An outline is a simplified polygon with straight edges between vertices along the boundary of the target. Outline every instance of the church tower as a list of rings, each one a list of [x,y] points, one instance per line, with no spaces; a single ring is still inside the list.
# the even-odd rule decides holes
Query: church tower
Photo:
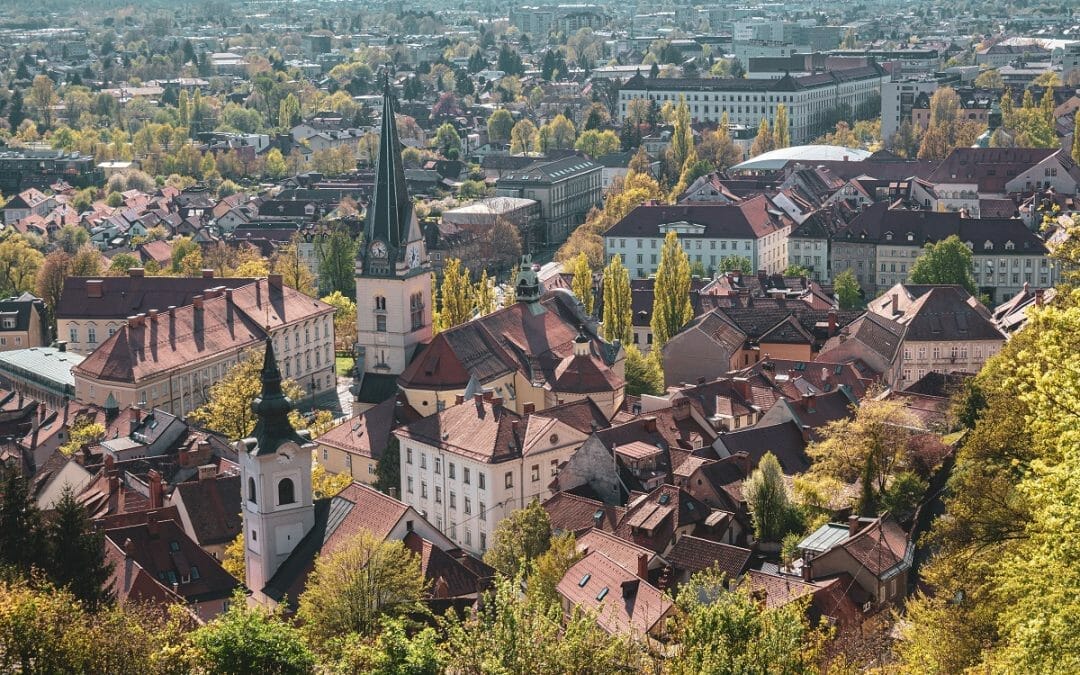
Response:
[[[430,266],[423,236],[407,189],[394,113],[393,91],[387,78],[384,87],[380,145],[376,166],[374,193],[368,208],[363,244],[356,261],[357,319],[357,374],[360,379],[354,390],[359,400],[367,378],[389,380],[404,371],[418,343],[431,338],[432,312]]]
[[[261,376],[262,390],[252,403],[252,410],[258,419],[252,438],[239,441],[237,447],[241,469],[245,548],[245,581],[248,588],[259,594],[302,539],[314,527],[314,510],[311,473],[313,445],[293,428],[288,416],[294,406],[282,390],[282,377],[276,361],[272,340],[268,336]]]

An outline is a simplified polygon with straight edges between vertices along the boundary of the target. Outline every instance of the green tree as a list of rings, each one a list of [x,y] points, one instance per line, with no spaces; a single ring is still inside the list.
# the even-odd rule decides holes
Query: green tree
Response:
[[[102,272],[102,256],[99,250],[91,244],[87,243],[80,247],[71,259],[70,266],[70,272],[72,276],[85,277],[99,276]]]
[[[550,521],[547,512],[539,502],[534,500],[526,507],[515,511],[498,523],[494,532],[492,546],[484,555],[484,561],[508,578],[514,578],[533,560],[548,550],[551,543],[552,533]]]
[[[775,456],[770,452],[766,452],[744,485],[744,492],[751,515],[756,539],[760,541],[773,542],[780,542],[787,533],[792,520],[792,506],[787,492],[781,467]]]
[[[616,254],[604,270],[602,279],[603,305],[602,330],[603,337],[610,342],[618,340],[626,346],[632,343],[632,294],[628,270],[622,264],[620,255]]]
[[[288,172],[288,168],[281,150],[275,147],[270,150],[266,155],[265,168],[267,175],[274,180],[279,180],[285,177]]]
[[[811,627],[806,617],[807,598],[770,609],[752,597],[752,591],[742,586],[734,591],[727,590],[728,580],[716,570],[705,570],[694,575],[689,582],[680,588],[676,602],[682,614],[676,626],[675,639],[682,647],[668,664],[671,674],[678,675],[741,673],[764,673],[809,674],[819,672],[818,664],[827,634]]]
[[[570,568],[584,556],[577,549],[575,536],[568,531],[552,537],[548,550],[536,557],[530,566],[527,584],[527,591],[529,599],[550,607],[557,606],[561,600],[556,587]]]
[[[70,257],[63,249],[57,249],[46,256],[36,276],[35,283],[35,291],[38,297],[43,299],[49,316],[50,325],[54,326],[55,317],[54,312],[62,296],[65,280],[70,274]]]
[[[355,261],[357,250],[356,243],[345,226],[336,226],[328,233],[318,238],[315,248],[319,263],[319,284],[321,292],[325,295],[335,293],[339,293],[355,301],[356,286],[355,281]]]
[[[785,148],[790,146],[790,124],[786,106],[782,103],[778,105],[773,127],[774,146],[778,149]]]
[[[183,236],[177,238],[173,241],[171,253],[171,264],[173,273],[178,273],[182,272],[181,263],[187,255],[198,248],[198,244],[189,237]]]
[[[462,265],[461,261],[455,258],[447,260],[443,272],[443,278],[440,290],[441,302],[439,316],[439,329],[444,330],[455,327],[471,319],[473,310],[472,287],[469,278],[469,270]]]
[[[339,291],[334,292],[322,298],[322,302],[330,305],[335,308],[334,321],[335,343],[338,349],[350,351],[356,340],[357,323],[357,309],[354,301]]]
[[[401,490],[400,469],[400,442],[396,436],[391,435],[386,448],[377,463],[376,468],[377,481],[375,488],[388,495],[391,489],[396,490]]]
[[[586,252],[580,252],[574,260],[570,270],[573,277],[571,290],[582,304],[587,315],[592,315],[594,307],[595,297],[593,286],[593,275]]]
[[[540,129],[539,137],[540,149],[544,153],[553,150],[573,148],[577,136],[575,126],[566,116],[559,114]]]
[[[400,541],[384,540],[367,531],[360,531],[330,554],[318,558],[304,591],[300,596],[297,616],[310,643],[316,645],[320,653],[335,654],[340,651],[342,638],[354,633],[363,636],[373,635],[383,616],[400,617],[424,610],[421,602],[426,590],[426,582],[421,571],[419,559]]]
[[[862,302],[862,297],[861,288],[857,279],[854,273],[851,269],[846,269],[834,278],[834,294],[841,309],[846,310],[850,310],[858,308]]]
[[[230,602],[227,611],[191,634],[190,643],[197,652],[197,662],[208,671],[228,675],[245,675],[251,673],[271,673],[277,675],[306,675],[314,670],[315,661],[299,630],[286,621],[280,612],[269,612],[258,605],[249,605],[245,597],[239,595]]]
[[[624,374],[627,394],[638,396],[645,394],[659,395],[664,393],[664,376],[655,347],[648,355],[643,355],[635,344],[626,344],[625,348],[626,360],[625,358]]]
[[[70,255],[72,255],[84,245],[89,242],[89,234],[86,229],[77,225],[69,225],[63,226],[56,236],[57,243],[63,251]]]
[[[488,119],[487,124],[489,139],[492,143],[508,143],[511,139],[511,132],[515,125],[511,114],[508,110],[500,108],[494,111]]]
[[[127,275],[129,269],[139,267],[143,264],[135,255],[128,253],[120,253],[113,256],[110,263],[109,271],[110,275],[119,276]]]
[[[315,297],[317,293],[314,276],[301,253],[301,248],[304,244],[302,236],[297,232],[288,244],[279,248],[272,260],[272,268],[275,273],[282,275],[282,280],[284,284],[308,296]]]
[[[674,111],[673,130],[670,143],[671,163],[674,172],[681,172],[687,160],[694,148],[694,144],[689,107],[684,97],[680,96],[679,101]]]
[[[536,152],[538,148],[539,134],[535,125],[529,119],[524,119],[513,125],[510,135],[510,140],[511,144],[510,151],[513,154],[528,154]]]
[[[682,329],[693,317],[693,311],[690,301],[690,292],[691,278],[689,258],[679,242],[677,234],[672,230],[667,233],[662,248],[654,285],[654,303],[651,324],[654,337],[653,347],[654,351],[661,350],[668,340]]]
[[[403,618],[381,617],[379,630],[373,639],[352,634],[346,637],[340,651],[341,655],[333,662],[332,671],[342,673],[365,673],[373,675],[438,675],[446,671],[446,659],[440,647],[440,636],[432,627],[426,627],[415,633]]]
[[[575,149],[593,158],[601,157],[608,154],[618,152],[621,146],[620,138],[611,130],[602,130],[590,129],[581,133],[574,145]]]
[[[788,277],[805,277],[809,279],[813,277],[813,273],[807,268],[797,264],[790,264],[783,272],[783,276]]]
[[[448,122],[441,125],[437,130],[434,139],[434,146],[443,156],[451,159],[455,159],[460,155],[461,149],[461,138],[454,126]]]
[[[753,157],[770,151],[775,148],[775,141],[769,125],[768,119],[763,117],[759,125],[758,131],[751,146],[749,153],[751,157]]]
[[[39,270],[44,262],[44,256],[30,244],[28,239],[20,235],[12,235],[0,243],[0,292],[3,296],[8,297],[34,290]]]
[[[251,408],[251,403],[262,389],[260,375],[263,365],[264,351],[258,347],[247,352],[239,362],[231,367],[226,374],[209,388],[207,402],[192,412],[189,417],[194,422],[219,433],[229,439],[240,439],[248,437],[254,429],[257,419]],[[292,400],[298,400],[304,396],[304,391],[291,378],[282,382],[285,393]]]
[[[483,316],[495,311],[496,307],[493,280],[488,277],[486,268],[484,269],[473,290],[472,294],[474,301],[475,310],[478,316]]]
[[[70,486],[65,486],[60,498],[56,503],[47,530],[47,538],[49,554],[49,577],[57,586],[66,588],[92,612],[113,599],[113,592],[110,582],[113,566],[105,557],[104,531],[95,529],[84,506],[79,502]]]
[[[45,535],[40,512],[31,497],[27,480],[17,468],[10,466],[0,467],[0,567],[10,567],[24,576],[29,576],[32,568],[44,564],[46,555]]]
[[[731,255],[722,257],[717,269],[718,273],[722,274],[728,272],[738,272],[744,275],[750,275],[754,272],[751,260],[747,256]]]
[[[972,251],[955,235],[951,235],[947,238],[935,243],[925,245],[923,254],[913,263],[909,275],[909,282],[917,284],[953,284],[962,286],[974,296],[978,293],[972,272]]]

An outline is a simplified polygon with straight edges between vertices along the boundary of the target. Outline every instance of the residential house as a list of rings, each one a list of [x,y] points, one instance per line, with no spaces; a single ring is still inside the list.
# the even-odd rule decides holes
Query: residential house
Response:
[[[51,343],[44,301],[27,292],[21,295],[0,301],[0,351],[46,346]]]

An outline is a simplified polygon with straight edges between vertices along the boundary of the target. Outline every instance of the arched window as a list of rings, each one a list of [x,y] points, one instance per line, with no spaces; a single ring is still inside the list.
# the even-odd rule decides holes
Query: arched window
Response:
[[[386,311],[386,298],[382,296],[375,296],[375,309],[378,311]]]
[[[293,481],[288,478],[284,478],[278,484],[278,504],[283,505],[295,503],[295,491]]]
[[[257,504],[256,485],[253,477],[249,477],[248,482],[248,499],[252,504]]]

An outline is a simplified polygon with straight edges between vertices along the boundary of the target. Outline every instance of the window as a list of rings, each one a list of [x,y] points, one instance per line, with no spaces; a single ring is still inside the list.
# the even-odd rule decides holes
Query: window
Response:
[[[74,343],[78,343],[78,328],[73,326],[69,328],[69,342]]]
[[[254,478],[249,477],[248,482],[248,500],[253,504],[257,504],[256,484]]]
[[[481,491],[486,489],[486,475],[482,472],[478,472],[478,487]]]
[[[434,458],[434,474],[441,474],[441,458]]]
[[[466,496],[464,499],[464,513],[467,515],[471,515],[472,511],[471,504],[471,498]]]
[[[448,475],[450,479],[455,479],[456,468],[454,463],[451,461],[448,465]]]
[[[426,481],[421,481],[421,498],[426,499],[428,496],[427,485]]]
[[[456,526],[456,522],[450,521],[450,538],[456,541],[457,537]]]
[[[411,448],[407,448],[406,451],[406,463],[411,465],[413,462],[413,453]]]
[[[278,484],[278,504],[283,505],[295,503],[295,489],[293,481],[289,478],[284,478]]]
[[[426,457],[426,453],[422,452],[420,454],[420,468],[422,469],[426,469],[427,467]]]
[[[558,459],[552,459],[550,463],[550,469],[552,477],[556,476],[558,472],[558,468],[559,464]]]
[[[509,489],[513,487],[513,472],[506,472],[504,479],[505,488]]]
[[[487,540],[486,539],[486,533],[480,531],[480,547],[481,551],[486,551],[487,546],[486,545]]]
[[[456,494],[452,489],[449,493],[449,507],[452,509],[456,509]]]
[[[88,336],[88,343],[94,344],[97,342],[96,337],[96,328],[93,326],[89,326],[87,330]]]
[[[386,311],[386,298],[383,296],[375,296],[375,311]]]
[[[466,546],[471,545],[471,530],[468,528],[466,528],[465,533],[465,542]]]
[[[407,479],[407,493],[414,494],[414,480],[412,476],[408,476]]]
[[[484,502],[479,502],[479,517],[481,521],[486,521],[486,506]]]
[[[376,317],[376,332],[387,332],[386,316],[379,313]]]
[[[540,475],[540,466],[537,464],[533,464],[531,470],[531,481],[535,482],[539,481]]]
[[[423,296],[418,292],[410,297],[410,308],[411,326],[414,331],[423,326]]]
[[[191,581],[196,581],[200,579],[200,574],[198,569],[196,566],[192,566],[190,570],[190,577]]]
[[[435,502],[442,504],[442,488],[436,485],[435,490]]]
[[[470,482],[470,468],[466,467],[463,467],[463,483],[469,486]]]

